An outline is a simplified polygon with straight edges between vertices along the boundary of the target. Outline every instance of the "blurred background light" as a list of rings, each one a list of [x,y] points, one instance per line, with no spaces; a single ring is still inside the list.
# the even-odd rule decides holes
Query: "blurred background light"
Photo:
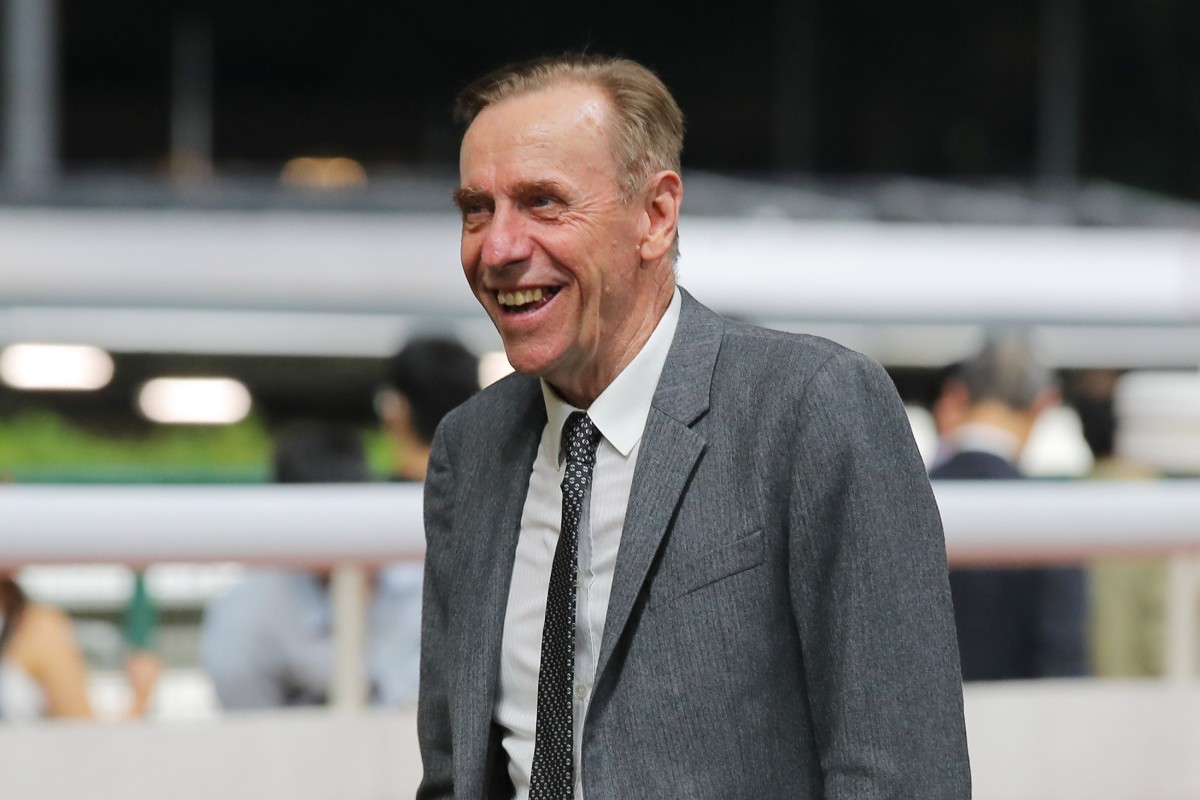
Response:
[[[1200,472],[1200,371],[1164,371],[1131,372],[1123,375],[1117,383],[1115,395],[1116,410],[1121,422],[1117,442],[1118,451],[1126,457],[1168,472],[1187,474]]]
[[[365,186],[368,182],[366,172],[362,165],[353,159],[344,157],[297,157],[286,162],[281,173],[281,181],[285,186],[302,188],[339,189]]]
[[[506,376],[514,371],[504,351],[492,351],[482,355],[479,362],[479,381],[481,387],[486,387]]]
[[[1061,406],[1048,409],[1039,416],[1030,434],[1029,440],[1020,457],[1020,467],[1025,474],[1035,477],[1083,477],[1093,467],[1093,457],[1083,437],[1081,423],[1078,415],[1071,407]]]
[[[244,384],[231,378],[158,378],[145,383],[138,395],[138,407],[145,416],[153,421],[166,424],[197,424],[220,425],[237,423],[248,415],[252,404],[250,393]]]
[[[918,405],[906,404],[905,409],[912,430],[913,436],[923,460],[927,467],[931,465],[936,455],[938,439],[934,418],[928,410]]]
[[[114,364],[108,353],[94,346],[28,343],[10,345],[0,352],[0,379],[13,388],[29,390],[50,390],[87,391],[101,389],[113,378]]]

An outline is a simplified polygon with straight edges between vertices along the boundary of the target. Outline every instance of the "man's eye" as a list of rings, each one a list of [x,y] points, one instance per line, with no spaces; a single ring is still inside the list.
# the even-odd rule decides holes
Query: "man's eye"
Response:
[[[556,202],[553,197],[546,195],[533,197],[530,205],[536,208],[550,206]]]

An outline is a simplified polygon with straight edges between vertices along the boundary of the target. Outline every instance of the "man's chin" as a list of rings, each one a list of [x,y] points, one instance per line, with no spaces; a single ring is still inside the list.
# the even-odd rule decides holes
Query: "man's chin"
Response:
[[[520,374],[536,377],[544,377],[551,367],[537,360],[517,358],[508,353],[508,359],[514,371]]]
[[[557,361],[553,354],[522,346],[512,347],[506,346],[506,356],[514,371],[521,374],[537,377],[546,377],[552,372]]]

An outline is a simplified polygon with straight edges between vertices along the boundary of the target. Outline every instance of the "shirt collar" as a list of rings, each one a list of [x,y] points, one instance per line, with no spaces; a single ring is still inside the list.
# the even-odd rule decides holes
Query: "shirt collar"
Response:
[[[1001,428],[981,423],[964,423],[955,432],[954,436],[958,451],[972,451],[989,453],[1010,462],[1015,462],[1020,453],[1021,445],[1017,436]]]
[[[622,456],[628,457],[641,438],[657,386],[678,324],[681,307],[681,294],[677,287],[670,303],[651,335],[635,357],[600,394],[587,411],[594,425]],[[578,409],[563,400],[543,378],[541,386],[547,413],[547,427],[542,443],[544,457],[561,464],[561,442],[562,430],[569,415]]]

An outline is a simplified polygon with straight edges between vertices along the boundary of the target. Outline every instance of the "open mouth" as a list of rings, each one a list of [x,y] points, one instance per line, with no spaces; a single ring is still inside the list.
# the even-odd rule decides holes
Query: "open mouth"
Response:
[[[536,310],[547,304],[559,291],[561,287],[539,287],[531,289],[510,291],[500,291],[495,293],[499,304],[505,314],[525,314]]]

